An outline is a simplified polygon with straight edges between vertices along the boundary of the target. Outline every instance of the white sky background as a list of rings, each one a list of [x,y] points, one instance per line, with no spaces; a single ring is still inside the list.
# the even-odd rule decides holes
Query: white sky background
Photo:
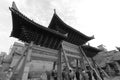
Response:
[[[31,19],[32,19],[36,22],[47,27],[48,26],[53,14],[53,9],[56,9],[56,11],[58,15],[64,22],[83,33],[89,36],[95,35],[95,39],[94,39],[89,42],[91,46],[95,46],[95,47],[101,44],[104,44],[108,50],[112,50],[115,49],[115,46],[120,46],[120,36],[119,38],[120,30],[120,0],[14,0],[18,8],[21,12]],[[13,1],[13,0],[0,0],[0,41],[0,51],[3,51],[8,52],[10,47],[14,42],[15,41],[17,41],[18,40],[10,37],[9,37],[12,30],[12,19],[11,14],[9,8],[11,5]]]

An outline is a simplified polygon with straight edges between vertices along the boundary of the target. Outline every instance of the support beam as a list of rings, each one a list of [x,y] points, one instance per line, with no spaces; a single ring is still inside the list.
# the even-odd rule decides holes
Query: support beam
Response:
[[[103,73],[104,73],[107,78],[110,78],[108,74],[99,66],[98,65],[94,60],[92,57],[92,60],[95,66],[99,68],[102,72]]]
[[[68,59],[64,50],[62,50],[63,56],[65,58],[63,58],[65,61],[66,67],[67,65],[67,67],[69,71],[70,67]]]
[[[58,80],[62,80],[62,63],[61,62],[62,58],[61,60],[62,56],[62,52],[60,48],[58,55],[58,61],[56,62],[58,62],[57,66],[57,70],[58,74],[57,73],[58,77]]]
[[[13,80],[14,79],[14,75],[16,71],[19,66],[20,62],[21,64],[22,59],[24,59],[25,54],[28,48],[26,45],[24,48],[23,46],[23,49],[22,54],[20,58],[15,66],[14,68],[13,66],[13,69],[10,75],[10,80]],[[18,78],[20,78],[19,76]]]
[[[64,58],[63,58],[65,61],[66,67],[67,65],[68,71],[70,69],[69,60],[68,62],[68,57],[66,56],[66,52],[65,52],[63,44],[61,45],[62,47],[62,54]]]
[[[84,62],[84,58],[81,52],[79,52],[79,56],[78,54],[79,58],[79,60],[81,68],[85,70],[86,70],[86,68]]]
[[[29,67],[28,67],[30,63],[28,64],[27,64],[30,60],[31,51],[30,47],[34,44],[33,43],[32,41],[31,43],[27,48],[26,52],[24,53],[26,53],[24,59],[23,63],[19,71],[19,73],[18,77],[20,80],[27,80],[27,79],[28,75],[27,77],[28,73],[27,72],[29,71]],[[25,72],[25,73],[24,74],[24,72]],[[23,79],[23,78],[24,78],[25,79]],[[11,80],[12,80],[12,79],[11,78]]]
[[[80,47],[80,52],[81,52],[84,58],[85,58],[89,65],[92,70],[95,71],[96,74],[99,79],[102,80],[102,78],[100,76],[90,63],[88,59],[83,50],[80,45],[79,49]]]

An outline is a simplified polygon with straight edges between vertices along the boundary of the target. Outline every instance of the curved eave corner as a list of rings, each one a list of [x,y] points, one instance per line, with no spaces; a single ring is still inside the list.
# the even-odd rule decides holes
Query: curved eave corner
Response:
[[[88,41],[95,39],[94,35],[89,37],[87,36],[88,37]]]

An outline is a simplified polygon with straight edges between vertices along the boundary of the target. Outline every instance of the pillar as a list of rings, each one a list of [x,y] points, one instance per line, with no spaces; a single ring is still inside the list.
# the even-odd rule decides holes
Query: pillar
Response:
[[[58,78],[58,80],[62,80],[62,68],[61,57],[62,57],[61,53],[62,55],[61,50],[59,50],[58,55],[58,59],[57,64],[58,62],[57,66],[57,70],[58,74],[57,72]]]
[[[32,49],[31,48],[33,44],[33,42],[31,42],[29,46],[28,51],[25,58],[25,63],[24,61],[25,65],[23,69],[22,80],[28,80],[28,78],[29,70],[31,65],[31,61],[30,58],[31,60]]]

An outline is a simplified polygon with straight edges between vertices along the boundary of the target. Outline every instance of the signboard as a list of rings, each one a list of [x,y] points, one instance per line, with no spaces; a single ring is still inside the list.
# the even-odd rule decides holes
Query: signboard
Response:
[[[69,58],[73,58],[80,59],[81,58],[79,48],[77,45],[72,44],[65,41],[62,42],[62,47],[65,52],[66,56],[71,57]]]
[[[56,50],[48,48],[43,47],[39,47],[35,46],[37,47],[33,46],[32,49],[31,59],[34,60],[38,60],[49,61],[53,61],[51,62],[56,61],[57,61],[57,55],[58,57],[57,53],[58,55],[58,50]]]
[[[81,64],[81,62],[78,62],[81,61],[82,60],[83,61],[81,57],[82,57],[80,51],[79,52],[79,47],[76,45],[69,43],[65,41],[62,42],[62,47],[63,53],[62,51],[64,60],[62,61],[66,61],[65,62],[68,68],[69,67],[70,69],[70,65],[72,67],[80,66]],[[79,60],[80,61],[76,61],[78,60]]]

